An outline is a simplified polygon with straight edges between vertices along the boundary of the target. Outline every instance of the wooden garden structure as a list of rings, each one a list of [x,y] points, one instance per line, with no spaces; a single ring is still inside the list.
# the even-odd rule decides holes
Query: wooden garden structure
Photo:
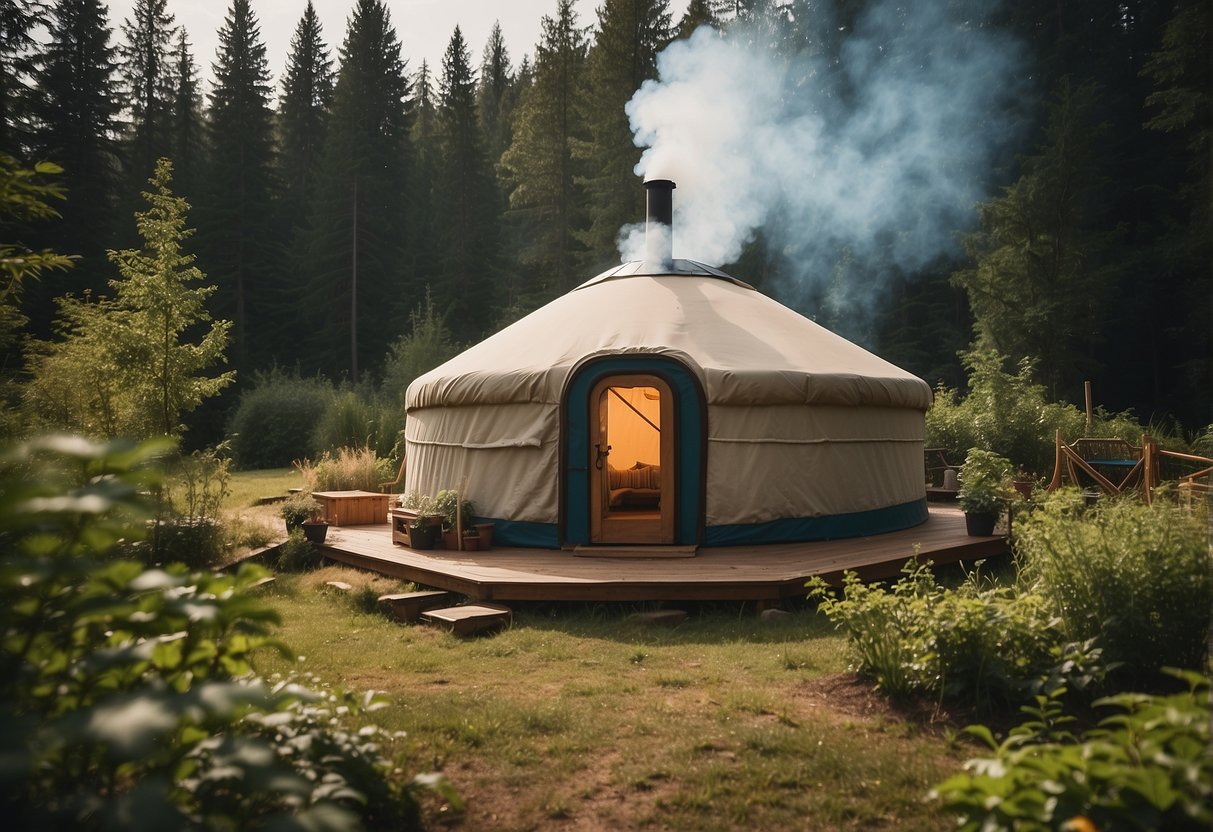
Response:
[[[1054,490],[1067,483],[1084,488],[1096,488],[1110,496],[1136,491],[1148,505],[1152,502],[1155,490],[1165,481],[1174,481],[1181,498],[1190,499],[1210,493],[1210,481],[1213,476],[1213,458],[1162,449],[1149,435],[1143,435],[1140,446],[1118,438],[1081,438],[1066,444],[1058,430],[1055,441],[1055,468],[1047,490]]]

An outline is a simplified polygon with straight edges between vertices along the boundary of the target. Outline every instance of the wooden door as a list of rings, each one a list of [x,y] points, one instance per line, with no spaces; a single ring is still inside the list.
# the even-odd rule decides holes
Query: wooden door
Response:
[[[607,376],[593,387],[590,399],[590,538],[592,543],[662,545],[675,543],[676,484],[675,467],[675,403],[670,387],[657,376],[645,374]]]

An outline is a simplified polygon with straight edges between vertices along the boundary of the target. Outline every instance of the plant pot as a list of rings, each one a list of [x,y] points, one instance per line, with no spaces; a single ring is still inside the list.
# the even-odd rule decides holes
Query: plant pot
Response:
[[[301,526],[305,538],[310,542],[314,544],[323,544],[326,538],[328,527],[328,523],[324,522],[304,522]]]
[[[450,550],[459,550],[459,534],[453,530],[442,530],[441,535],[442,543],[444,548]]]
[[[462,539],[462,547],[464,551],[475,551],[481,548],[481,538],[477,535],[473,536],[464,536]]]
[[[487,550],[491,548],[493,535],[494,525],[491,523],[481,523],[474,526],[479,533],[479,550]]]
[[[426,550],[435,548],[441,529],[437,526],[429,524],[423,525],[415,525],[409,528],[409,534],[410,547],[414,549]]]
[[[975,513],[965,512],[966,527],[968,535],[985,537],[992,536],[998,519],[998,512],[987,512]]]
[[[1032,480],[1015,480],[1013,485],[1017,492],[1026,500],[1031,499],[1034,483]]]

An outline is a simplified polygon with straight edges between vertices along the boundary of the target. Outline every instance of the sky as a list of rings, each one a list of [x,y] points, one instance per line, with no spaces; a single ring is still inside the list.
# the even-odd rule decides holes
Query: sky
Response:
[[[425,59],[436,73],[440,72],[441,59],[455,26],[459,25],[472,54],[477,67],[494,22],[499,21],[515,69],[524,55],[532,54],[541,34],[541,20],[544,15],[554,15],[558,0],[387,0],[408,70],[414,72]],[[168,10],[185,26],[203,77],[209,82],[217,44],[217,33],[231,4],[226,0],[168,0]],[[275,85],[279,85],[289,50],[291,37],[306,5],[306,0],[252,0],[252,7],[258,19]],[[344,38],[346,22],[355,0],[312,0],[334,57]],[[133,0],[109,0],[110,20],[116,42],[121,40],[121,22],[130,16]],[[601,0],[576,0],[575,5],[582,26],[596,24],[596,9]],[[675,24],[687,4],[686,0],[673,0],[671,7]]]

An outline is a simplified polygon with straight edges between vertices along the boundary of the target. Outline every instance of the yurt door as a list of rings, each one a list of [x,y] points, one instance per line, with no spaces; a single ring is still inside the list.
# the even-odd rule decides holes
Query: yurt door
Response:
[[[610,375],[595,384],[591,394],[590,455],[590,537],[594,544],[671,544],[675,542],[675,439],[674,396],[669,386],[657,376],[643,374]]]

